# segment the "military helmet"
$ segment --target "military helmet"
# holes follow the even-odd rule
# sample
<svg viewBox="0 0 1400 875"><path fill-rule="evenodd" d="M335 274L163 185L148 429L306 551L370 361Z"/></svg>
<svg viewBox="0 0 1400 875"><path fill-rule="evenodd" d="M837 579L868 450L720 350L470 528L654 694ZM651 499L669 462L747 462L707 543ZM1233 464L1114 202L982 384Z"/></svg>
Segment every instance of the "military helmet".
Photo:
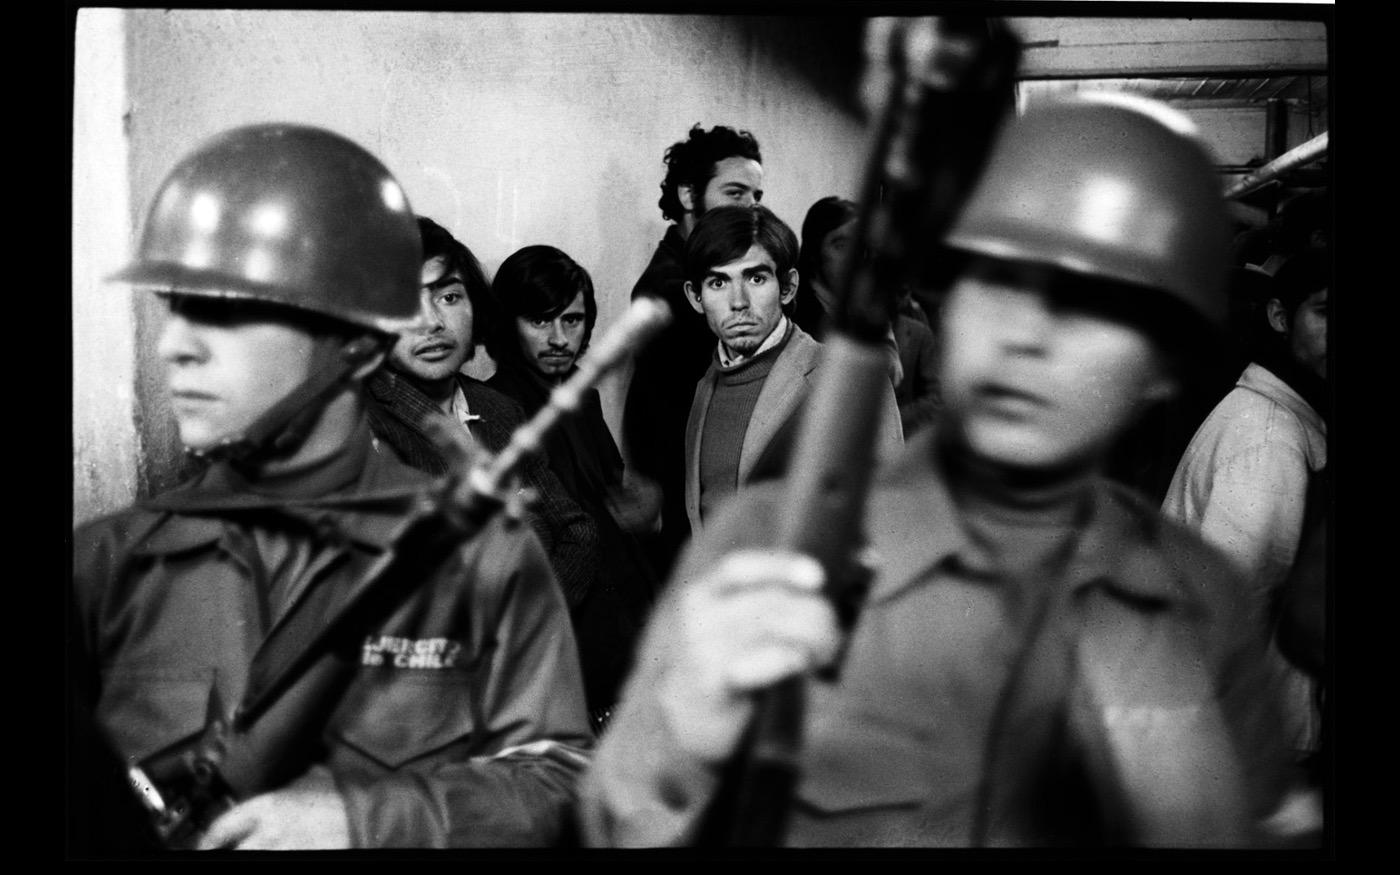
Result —
<svg viewBox="0 0 1400 875"><path fill-rule="evenodd" d="M1159 290L1179 300L1218 328L1225 320L1230 225L1222 188L1210 156L1188 117L1162 103L1131 95L1103 92L1054 99L1028 108L1024 115L1003 126L986 169L945 242L954 248L998 258L1044 264L1116 282Z"/></svg>
<svg viewBox="0 0 1400 875"><path fill-rule="evenodd" d="M404 191L383 164L366 150L336 133L310 126L278 123L235 128L213 138L182 160L161 184L145 222L136 260L111 278L162 292L208 297L267 301L387 332L396 332L411 324L417 313L421 259L420 233Z"/></svg>

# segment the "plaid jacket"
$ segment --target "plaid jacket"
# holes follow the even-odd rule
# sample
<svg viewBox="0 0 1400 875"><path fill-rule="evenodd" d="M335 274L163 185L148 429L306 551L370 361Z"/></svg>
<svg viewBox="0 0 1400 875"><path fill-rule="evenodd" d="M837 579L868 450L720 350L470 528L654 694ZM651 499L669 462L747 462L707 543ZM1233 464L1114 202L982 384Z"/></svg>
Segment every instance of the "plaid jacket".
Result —
<svg viewBox="0 0 1400 875"><path fill-rule="evenodd" d="M527 461L522 471L522 485L536 493L537 499L530 507L530 523L545 547L570 607L583 602L598 569L598 534L595 521L574 502L550 468L546 457L540 454ZM374 435L393 449L409 465L437 476L447 472L446 459L421 425L427 418L442 415L437 406L404 377L383 367L368 380L369 420ZM472 413L481 418L473 422L471 433L488 451L499 452L508 442L514 430L526 420L519 404L475 379L459 373L458 380Z"/></svg>

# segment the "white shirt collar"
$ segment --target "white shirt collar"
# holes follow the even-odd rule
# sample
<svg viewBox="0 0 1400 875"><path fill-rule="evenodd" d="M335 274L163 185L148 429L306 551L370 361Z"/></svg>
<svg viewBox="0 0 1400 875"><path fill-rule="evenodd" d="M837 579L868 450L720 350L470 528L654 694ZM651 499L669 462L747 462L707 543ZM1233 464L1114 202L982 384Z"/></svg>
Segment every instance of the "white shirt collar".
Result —
<svg viewBox="0 0 1400 875"><path fill-rule="evenodd" d="M759 347L752 354L747 356L741 355L731 358L727 355L722 341L717 344L718 356L721 367L729 368L760 355L779 344L787 332L788 319L785 314L780 314L780 318L776 326Z"/></svg>
<svg viewBox="0 0 1400 875"><path fill-rule="evenodd" d="M479 421L482 417L471 413L461 385L457 382L452 399L450 410L454 419L471 433L470 422Z"/></svg>

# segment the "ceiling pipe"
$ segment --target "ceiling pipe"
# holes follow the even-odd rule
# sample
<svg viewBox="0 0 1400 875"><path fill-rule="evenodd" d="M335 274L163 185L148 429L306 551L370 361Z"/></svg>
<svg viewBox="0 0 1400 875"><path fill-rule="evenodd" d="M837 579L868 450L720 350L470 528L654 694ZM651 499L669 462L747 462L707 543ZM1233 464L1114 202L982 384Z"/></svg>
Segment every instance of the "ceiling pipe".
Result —
<svg viewBox="0 0 1400 875"><path fill-rule="evenodd" d="M1325 132L1281 155L1277 158L1229 186L1225 192L1225 198L1239 198L1254 191L1288 171L1308 164L1326 155L1328 151L1328 132Z"/></svg>

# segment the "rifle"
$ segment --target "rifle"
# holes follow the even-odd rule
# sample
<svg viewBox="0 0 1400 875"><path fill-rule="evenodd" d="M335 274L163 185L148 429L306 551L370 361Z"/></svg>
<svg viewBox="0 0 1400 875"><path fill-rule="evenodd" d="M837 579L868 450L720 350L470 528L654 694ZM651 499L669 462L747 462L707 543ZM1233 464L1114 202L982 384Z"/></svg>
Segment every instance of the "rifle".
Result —
<svg viewBox="0 0 1400 875"><path fill-rule="evenodd" d="M864 501L875 462L873 432L881 416L880 404L888 378L882 340L895 315L895 290L918 275L924 255L942 237L977 180L1000 122L1009 113L1020 44L997 19L955 17L939 19L872 19L867 35L871 74L888 74L888 91L866 171L856 236L868 257L845 267L838 304L831 315L816 384L804 412L782 507L791 510L780 522L777 546L815 557L826 572L825 594L848 629L855 621L870 575L856 557L863 542ZM795 676L759 692L752 723L700 828L700 844L720 842L735 846L768 846L781 842L797 777L805 703L804 680ZM879 69L880 56L888 57L888 70Z"/></svg>
<svg viewBox="0 0 1400 875"><path fill-rule="evenodd" d="M366 627L401 606L451 553L471 538L508 502L509 487L522 463L541 448L542 439L562 417L578 409L584 394L671 320L666 304L650 298L634 302L616 326L602 336L568 381L554 388L548 404L516 430L507 446L493 458L475 445L455 423L431 423L437 438L460 462L419 496L415 506L394 531L388 547L328 615L295 614L271 632L263 645L269 668L250 677L245 696L230 717L214 689L211 693L204 732L193 744L130 768L128 778L147 808L166 847L189 849L213 820L241 800L282 786L303 768L334 705L354 678L356 663L350 655Z"/></svg>

